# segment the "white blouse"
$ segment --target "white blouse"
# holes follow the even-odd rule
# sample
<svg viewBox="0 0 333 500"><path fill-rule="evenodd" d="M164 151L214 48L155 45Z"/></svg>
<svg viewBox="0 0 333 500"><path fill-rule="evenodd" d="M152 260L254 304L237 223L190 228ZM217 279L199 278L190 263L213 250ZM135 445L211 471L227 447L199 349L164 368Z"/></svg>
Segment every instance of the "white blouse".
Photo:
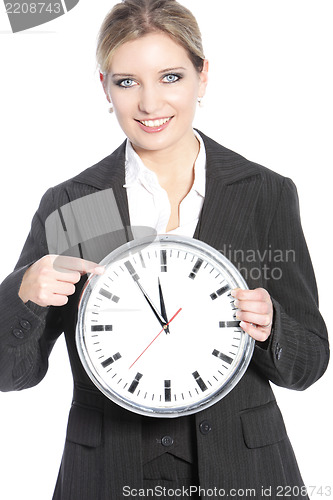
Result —
<svg viewBox="0 0 333 500"><path fill-rule="evenodd" d="M159 234L165 234L167 225L171 214L171 207L167 193L159 184L158 179L156 174L145 166L141 159L134 150L129 140L127 140L126 148L125 167L125 187L127 191L131 227L140 226L152 227ZM202 138L195 130L194 132L200 143L199 153L196 160L194 170L194 182L190 191L180 204L179 215L179 227L173 230L168 232L168 234L178 234L186 236L193 237L197 223L199 218L205 195L206 173L206 153L204 144Z"/></svg>

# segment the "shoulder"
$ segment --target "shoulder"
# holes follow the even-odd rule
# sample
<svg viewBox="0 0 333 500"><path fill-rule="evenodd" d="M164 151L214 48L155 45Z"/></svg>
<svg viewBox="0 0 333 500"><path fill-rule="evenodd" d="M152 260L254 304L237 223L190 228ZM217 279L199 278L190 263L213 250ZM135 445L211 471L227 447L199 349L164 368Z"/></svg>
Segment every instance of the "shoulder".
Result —
<svg viewBox="0 0 333 500"><path fill-rule="evenodd" d="M99 189L104 189L112 186L112 183L123 182L125 177L125 151L126 141L124 141L113 153L109 155L71 179L71 182L81 184L90 185Z"/></svg>
<svg viewBox="0 0 333 500"><path fill-rule="evenodd" d="M41 199L39 210L40 215L44 220L51 213L61 207L75 200L92 194L99 191L114 187L116 185L123 185L125 181L124 167L125 161L125 142L115 150L115 151L92 166L86 169L77 175L58 184L48 189Z"/></svg>
<svg viewBox="0 0 333 500"><path fill-rule="evenodd" d="M262 165L248 159L236 152L223 146L201 132L199 132L204 142L207 156L207 168L209 175L223 178L227 184L235 182L254 176L260 176L264 182L269 180L279 184L283 184L287 178Z"/></svg>
<svg viewBox="0 0 333 500"><path fill-rule="evenodd" d="M270 211L274 212L279 204L285 200L289 200L288 203L297 206L298 202L297 190L295 185L291 179L280 174L260 164L250 160L235 152L223 146L212 139L199 132L205 144L207 160L207 178L212 178L214 182L218 183L222 186L233 186L235 196L241 192L236 187L247 183L249 189L255 185L257 193L257 209L268 216ZM247 186L243 186L245 190Z"/></svg>
<svg viewBox="0 0 333 500"><path fill-rule="evenodd" d="M55 190L63 189L69 186L79 185L77 186L87 185L99 189L105 189L112 186L113 183L121 182L124 178L125 148L126 141L112 153L72 178L54 187Z"/></svg>

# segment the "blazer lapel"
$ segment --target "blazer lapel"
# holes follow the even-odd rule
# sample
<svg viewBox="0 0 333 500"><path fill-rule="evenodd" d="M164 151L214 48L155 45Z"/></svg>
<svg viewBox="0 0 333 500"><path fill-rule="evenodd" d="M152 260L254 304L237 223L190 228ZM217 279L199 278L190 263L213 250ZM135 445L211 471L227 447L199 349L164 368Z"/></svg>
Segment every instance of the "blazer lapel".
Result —
<svg viewBox="0 0 333 500"><path fill-rule="evenodd" d="M205 199L194 237L203 241L215 248L222 251L225 247L236 249L242 248L252 214L261 188L262 180L258 166L233 152L221 146L205 136L200 132L205 144L207 157L206 172L206 192Z"/></svg>
<svg viewBox="0 0 333 500"><path fill-rule="evenodd" d="M128 242L131 238L130 221L128 203L126 191L124 187L125 181L125 152L126 140L122 145L115 150L112 154L105 158L95 165L87 169L72 180L89 185L100 190L108 189L112 189L116 200L117 206L123 225L123 226L128 233Z"/></svg>

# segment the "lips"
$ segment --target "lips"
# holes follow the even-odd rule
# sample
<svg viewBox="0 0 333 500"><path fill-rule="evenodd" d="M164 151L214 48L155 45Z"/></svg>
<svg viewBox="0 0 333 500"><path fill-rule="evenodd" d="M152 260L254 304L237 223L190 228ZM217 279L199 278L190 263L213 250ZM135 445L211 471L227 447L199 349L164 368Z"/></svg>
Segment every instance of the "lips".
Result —
<svg viewBox="0 0 333 500"><path fill-rule="evenodd" d="M139 120L144 126L153 128L154 127L159 127L170 121L171 117L166 118L151 120Z"/></svg>
<svg viewBox="0 0 333 500"><path fill-rule="evenodd" d="M173 117L172 116L170 117L153 119L149 120L136 120L139 125L141 129L148 133L159 132L165 129L169 124Z"/></svg>

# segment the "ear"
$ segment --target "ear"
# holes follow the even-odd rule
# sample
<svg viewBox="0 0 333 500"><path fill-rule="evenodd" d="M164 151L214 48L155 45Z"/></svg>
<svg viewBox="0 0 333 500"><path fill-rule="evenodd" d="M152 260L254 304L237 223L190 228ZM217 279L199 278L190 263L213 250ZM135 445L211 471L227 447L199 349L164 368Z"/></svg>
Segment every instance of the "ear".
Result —
<svg viewBox="0 0 333 500"><path fill-rule="evenodd" d="M106 81L106 77L103 73L99 72L100 80L100 81L102 84L104 92L109 103L111 103L111 100L108 93L107 88Z"/></svg>
<svg viewBox="0 0 333 500"><path fill-rule="evenodd" d="M208 78L209 62L206 58L204 61L202 72L201 70L199 77L200 78L199 91L198 97L202 97L205 95L206 89L208 82Z"/></svg>

